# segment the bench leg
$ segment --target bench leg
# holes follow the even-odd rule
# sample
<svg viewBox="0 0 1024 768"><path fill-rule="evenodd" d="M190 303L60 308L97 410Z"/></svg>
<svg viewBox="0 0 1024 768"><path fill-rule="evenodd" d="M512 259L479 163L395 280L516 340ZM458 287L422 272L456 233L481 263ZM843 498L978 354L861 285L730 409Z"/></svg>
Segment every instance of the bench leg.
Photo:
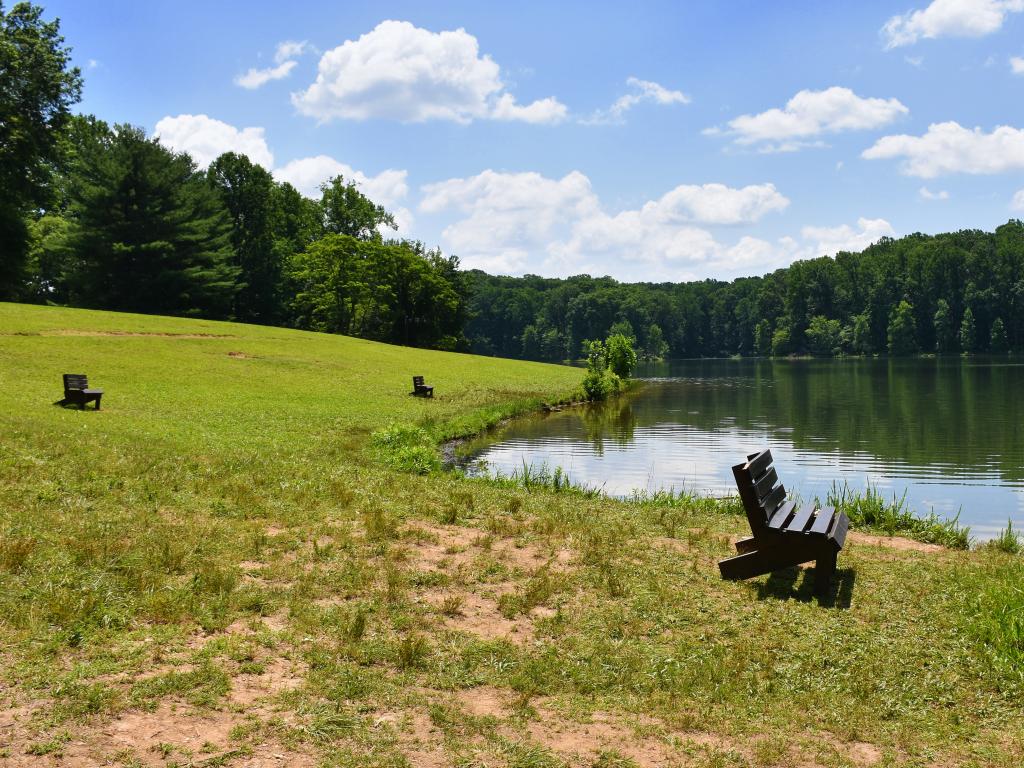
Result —
<svg viewBox="0 0 1024 768"><path fill-rule="evenodd" d="M742 554L757 550L757 542L752 536L738 540L735 544L735 546L737 553Z"/></svg>
<svg viewBox="0 0 1024 768"><path fill-rule="evenodd" d="M101 406L101 399L102 395L96 397L96 404L95 408L97 411L100 410Z"/></svg>
<svg viewBox="0 0 1024 768"><path fill-rule="evenodd" d="M815 571L815 592L817 596L824 597L829 594L832 580L836 570L838 552L833 551L828 554L821 556L816 560Z"/></svg>

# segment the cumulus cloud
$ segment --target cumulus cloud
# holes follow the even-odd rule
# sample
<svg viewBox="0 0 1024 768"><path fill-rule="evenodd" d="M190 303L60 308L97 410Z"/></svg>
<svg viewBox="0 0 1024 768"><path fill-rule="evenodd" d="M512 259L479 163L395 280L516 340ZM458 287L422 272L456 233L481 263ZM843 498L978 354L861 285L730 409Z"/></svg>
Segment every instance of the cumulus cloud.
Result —
<svg viewBox="0 0 1024 768"><path fill-rule="evenodd" d="M919 194L922 199L933 201L949 200L949 193L945 190L941 190L937 192L933 192L925 186L922 186L919 190Z"/></svg>
<svg viewBox="0 0 1024 768"><path fill-rule="evenodd" d="M516 120L537 123L557 123L565 118L567 110L557 99L550 97L524 105L517 104L514 96L507 92L500 76L500 67L487 55L480 56L478 40L463 29L435 33L403 21L387 20L356 40L349 40L322 55L316 79L306 90L292 94L292 101L299 112L325 122L335 119L363 120L377 118L411 122L445 120L467 123L475 119Z"/></svg>
<svg viewBox="0 0 1024 768"><path fill-rule="evenodd" d="M1024 57L1011 57L1010 62L1011 72L1016 75L1024 75Z"/></svg>
<svg viewBox="0 0 1024 768"><path fill-rule="evenodd" d="M258 88L271 81L286 78L297 64L295 59L309 49L309 45L304 41L286 41L278 44L274 59L276 66L267 68L251 68L245 73L235 78L235 83L241 87L252 90Z"/></svg>
<svg viewBox="0 0 1024 768"><path fill-rule="evenodd" d="M1024 11L1024 0L934 0L927 7L891 17L882 28L881 33L888 49L914 44L921 38L928 39L942 37L982 37L1001 29L1007 14Z"/></svg>
<svg viewBox="0 0 1024 768"><path fill-rule="evenodd" d="M1011 209L1020 212L1024 212L1024 188L1016 192L1011 202Z"/></svg>
<svg viewBox="0 0 1024 768"><path fill-rule="evenodd" d="M399 204L408 196L407 170L387 169L372 177L327 155L321 155L293 160L278 168L274 168L274 157L265 140L263 128L239 128L204 115L180 115L175 117L165 117L157 123L154 134L164 145L176 151L189 153L202 170L222 154L229 151L248 156L250 160L269 170L278 181L291 183L299 192L308 197L319 198L319 184L340 174L347 180L354 181L365 195L375 202L385 206L394 215L400 232L407 235L414 221L413 212Z"/></svg>
<svg viewBox="0 0 1024 768"><path fill-rule="evenodd" d="M899 117L908 114L909 110L895 98L862 98L848 88L834 86L821 91L802 90L787 102L784 108L774 108L758 114L740 116L730 121L724 131L719 128L706 129L705 133L711 135L726 133L734 136L736 143L743 145L761 144L770 151L791 151L807 145L812 138L824 134L877 128L892 122Z"/></svg>
<svg viewBox="0 0 1024 768"><path fill-rule="evenodd" d="M272 172L277 181L290 183L306 197L319 198L321 184L338 175L357 184L361 192L375 202L385 207L394 215L399 232L408 235L414 222L414 216L408 208L398 204L408 196L407 171L388 169L374 176L370 176L327 155L309 157L293 160Z"/></svg>
<svg viewBox="0 0 1024 768"><path fill-rule="evenodd" d="M807 248L812 256L834 255L840 251L855 252L860 251L884 237L896 234L891 224L884 219L869 219L862 217L858 219L856 228L846 225L834 227L821 227L807 226L802 228L801 235L807 243Z"/></svg>
<svg viewBox="0 0 1024 768"><path fill-rule="evenodd" d="M163 118L156 124L154 134L164 145L176 151L189 153L201 169L206 167L221 154L229 151L248 156L250 160L266 168L273 168L274 158L264 137L264 129L260 127L238 128L203 114L197 115L183 114L174 117L168 116Z"/></svg>
<svg viewBox="0 0 1024 768"><path fill-rule="evenodd" d="M611 213L606 211L586 176L576 170L557 180L533 172L506 173L487 170L473 177L452 179L424 186L420 210L424 214L456 213L459 217L442 231L444 247L460 256L465 266L506 273L537 271L547 274L611 274L626 280L690 279L693 275L770 268L790 257L779 245L746 237L731 247L723 245L702 225L751 223L771 212L783 211L790 202L769 183L734 189L721 184L682 185L637 208Z"/></svg>
<svg viewBox="0 0 1024 768"><path fill-rule="evenodd" d="M387 206L405 198L408 192L407 171L388 169L373 177L368 176L346 164L326 155L318 155L291 161L273 172L274 177L279 181L291 183L298 191L308 197L319 197L319 186L329 179L339 175L356 182L364 193L376 202Z"/></svg>
<svg viewBox="0 0 1024 768"><path fill-rule="evenodd" d="M948 173L993 174L1024 169L1024 130L1002 125L990 133L985 133L978 127L971 130L951 121L930 125L924 136L894 135L883 137L861 154L865 159L902 159L901 170L904 174L924 178L932 178Z"/></svg>
<svg viewBox="0 0 1024 768"><path fill-rule="evenodd" d="M599 110L590 117L580 121L586 124L600 124L621 122L627 112L640 103L646 102L660 105L687 104L691 102L691 98L679 90L670 90L655 82L642 80L635 77L629 77L626 81L632 92L619 97L608 110Z"/></svg>

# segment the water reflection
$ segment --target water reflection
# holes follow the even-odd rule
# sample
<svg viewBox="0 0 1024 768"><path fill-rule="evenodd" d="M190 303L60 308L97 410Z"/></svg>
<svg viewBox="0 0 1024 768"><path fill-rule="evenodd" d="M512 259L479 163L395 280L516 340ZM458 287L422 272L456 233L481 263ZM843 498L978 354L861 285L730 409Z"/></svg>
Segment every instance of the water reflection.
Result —
<svg viewBox="0 0 1024 768"><path fill-rule="evenodd" d="M1020 394L1024 385L1024 363L1008 359L939 358L918 360L676 361L648 366L639 373L649 379L642 389L605 406L590 406L517 421L475 447L491 469L508 473L528 463L563 467L574 481L598 487L613 495L627 495L636 489L678 488L721 494L733 491L729 467L743 454L766 444L773 449L783 480L803 497L824 496L835 480L863 489L868 481L889 493L906 493L914 509L952 516L962 509L961 518L978 538L988 538L1005 525L1008 518L1024 522L1024 427Z"/></svg>

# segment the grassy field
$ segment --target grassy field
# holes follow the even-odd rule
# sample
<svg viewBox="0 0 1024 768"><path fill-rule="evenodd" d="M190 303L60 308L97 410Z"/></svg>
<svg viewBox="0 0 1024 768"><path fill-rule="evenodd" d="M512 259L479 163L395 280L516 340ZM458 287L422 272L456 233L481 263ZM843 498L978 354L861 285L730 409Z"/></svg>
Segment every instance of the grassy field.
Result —
<svg viewBox="0 0 1024 768"><path fill-rule="evenodd" d="M576 492L402 471L441 440L573 395L582 371L561 367L393 347L340 337L222 323L0 304L0 765L91 766L676 766L1018 766L1024 762L1024 573L1020 556L995 549L960 551L884 537L854 536L840 559L839 591L823 605L811 597L811 581L799 568L739 584L720 581L715 564L745 527L744 518L704 502L615 501ZM84 372L107 392L100 413L55 407L62 372ZM437 387L432 402L407 396L415 372Z"/></svg>

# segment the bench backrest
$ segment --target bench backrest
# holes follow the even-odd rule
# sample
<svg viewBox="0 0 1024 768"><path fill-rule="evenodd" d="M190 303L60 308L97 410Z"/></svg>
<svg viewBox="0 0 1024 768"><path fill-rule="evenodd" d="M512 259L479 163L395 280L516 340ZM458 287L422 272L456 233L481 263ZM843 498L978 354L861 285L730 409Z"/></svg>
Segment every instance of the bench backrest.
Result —
<svg viewBox="0 0 1024 768"><path fill-rule="evenodd" d="M86 374L63 374L64 388L66 391L75 390L83 390L88 388L88 380Z"/></svg>
<svg viewBox="0 0 1024 768"><path fill-rule="evenodd" d="M768 520L785 499L786 492L777 475L772 463L771 451L766 449L747 457L747 461L732 467L737 486L754 537L767 531Z"/></svg>
<svg viewBox="0 0 1024 768"><path fill-rule="evenodd" d="M414 388L418 389L424 386L424 376L413 376L413 382Z"/></svg>

